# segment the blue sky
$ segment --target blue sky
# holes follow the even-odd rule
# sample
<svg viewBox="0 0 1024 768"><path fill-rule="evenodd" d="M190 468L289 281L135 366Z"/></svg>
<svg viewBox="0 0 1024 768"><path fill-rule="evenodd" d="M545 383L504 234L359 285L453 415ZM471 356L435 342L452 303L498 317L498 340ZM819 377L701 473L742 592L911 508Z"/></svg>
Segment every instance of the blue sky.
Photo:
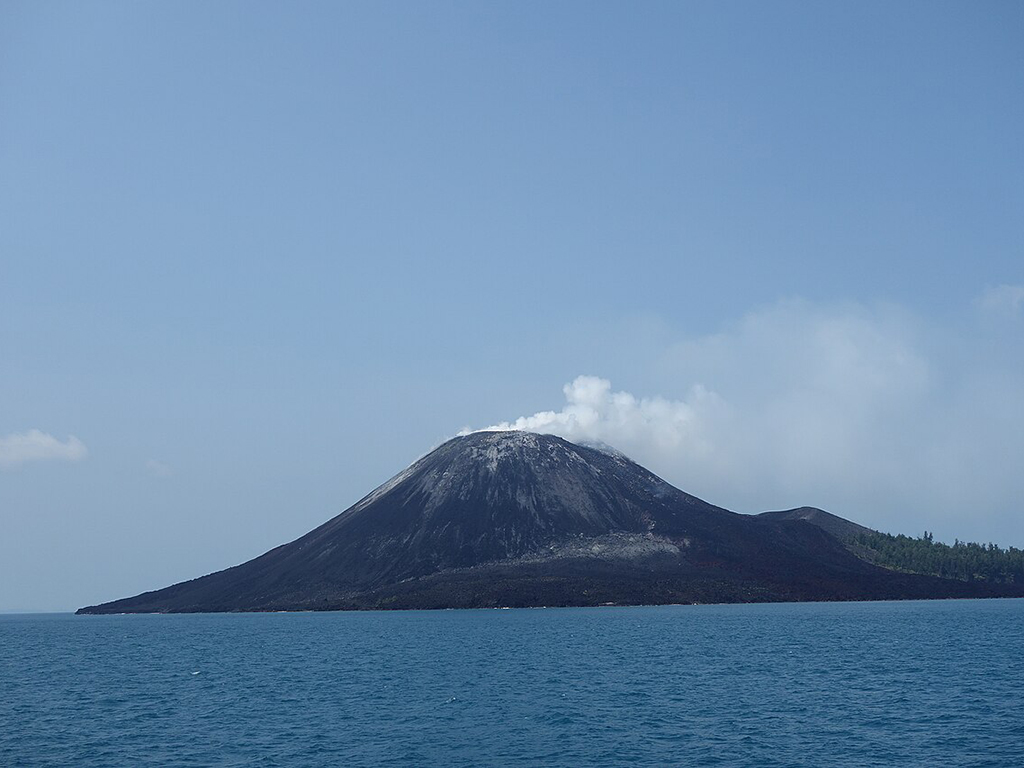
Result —
<svg viewBox="0 0 1024 768"><path fill-rule="evenodd" d="M684 489L742 512L812 503L882 530L1024 545L1024 147L1024 8L1018 3L102 3L4 2L0 12L0 610L65 610L158 587L243 561L332 517L434 445L459 431L552 412L530 424L612 442Z"/></svg>

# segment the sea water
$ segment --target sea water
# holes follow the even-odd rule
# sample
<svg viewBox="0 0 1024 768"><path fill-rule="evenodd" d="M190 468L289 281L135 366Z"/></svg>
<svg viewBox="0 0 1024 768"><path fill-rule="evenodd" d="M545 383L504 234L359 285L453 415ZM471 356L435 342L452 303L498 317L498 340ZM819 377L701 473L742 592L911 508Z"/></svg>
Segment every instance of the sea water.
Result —
<svg viewBox="0 0 1024 768"><path fill-rule="evenodd" d="M197 765L605 766L720 765L757 766L1024 766L1024 600L959 601L406 612L116 616L24 615L0 617L0 765L82 766Z"/></svg>

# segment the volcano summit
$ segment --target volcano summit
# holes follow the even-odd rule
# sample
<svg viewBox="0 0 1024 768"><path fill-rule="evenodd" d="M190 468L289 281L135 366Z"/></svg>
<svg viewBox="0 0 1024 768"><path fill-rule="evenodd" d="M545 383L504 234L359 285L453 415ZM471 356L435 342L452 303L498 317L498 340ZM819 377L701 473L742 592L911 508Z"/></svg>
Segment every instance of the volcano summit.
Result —
<svg viewBox="0 0 1024 768"><path fill-rule="evenodd" d="M835 532L856 525L818 510L742 515L716 507L677 489L615 451L577 445L551 435L505 431L475 433L449 440L336 517L298 539L240 565L156 591L81 609L78 613L263 611L629 604L974 597L1010 594L1011 587L949 580L886 570L859 559Z"/></svg>

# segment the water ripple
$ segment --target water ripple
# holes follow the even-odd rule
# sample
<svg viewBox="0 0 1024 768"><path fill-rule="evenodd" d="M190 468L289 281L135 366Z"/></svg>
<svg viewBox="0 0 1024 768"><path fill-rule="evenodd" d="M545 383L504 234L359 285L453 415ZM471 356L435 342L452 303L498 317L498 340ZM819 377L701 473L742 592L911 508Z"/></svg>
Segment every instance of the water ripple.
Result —
<svg viewBox="0 0 1024 768"><path fill-rule="evenodd" d="M294 766L331 764L396 766L565 765L978 766L1024 765L1024 740L1017 719L1024 704L1024 600L991 601L318 614L74 617L65 615L0 617L0 765L225 765Z"/></svg>

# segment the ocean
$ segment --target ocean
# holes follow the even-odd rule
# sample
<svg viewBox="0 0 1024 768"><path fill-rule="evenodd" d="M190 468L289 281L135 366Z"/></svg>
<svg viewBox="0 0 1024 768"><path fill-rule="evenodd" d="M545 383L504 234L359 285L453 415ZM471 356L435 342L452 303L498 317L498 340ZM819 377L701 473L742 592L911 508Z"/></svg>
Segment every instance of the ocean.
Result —
<svg viewBox="0 0 1024 768"><path fill-rule="evenodd" d="M346 766L1024 766L1024 600L879 602L399 612L98 616L0 615L0 765L107 766L173 765Z"/></svg>

